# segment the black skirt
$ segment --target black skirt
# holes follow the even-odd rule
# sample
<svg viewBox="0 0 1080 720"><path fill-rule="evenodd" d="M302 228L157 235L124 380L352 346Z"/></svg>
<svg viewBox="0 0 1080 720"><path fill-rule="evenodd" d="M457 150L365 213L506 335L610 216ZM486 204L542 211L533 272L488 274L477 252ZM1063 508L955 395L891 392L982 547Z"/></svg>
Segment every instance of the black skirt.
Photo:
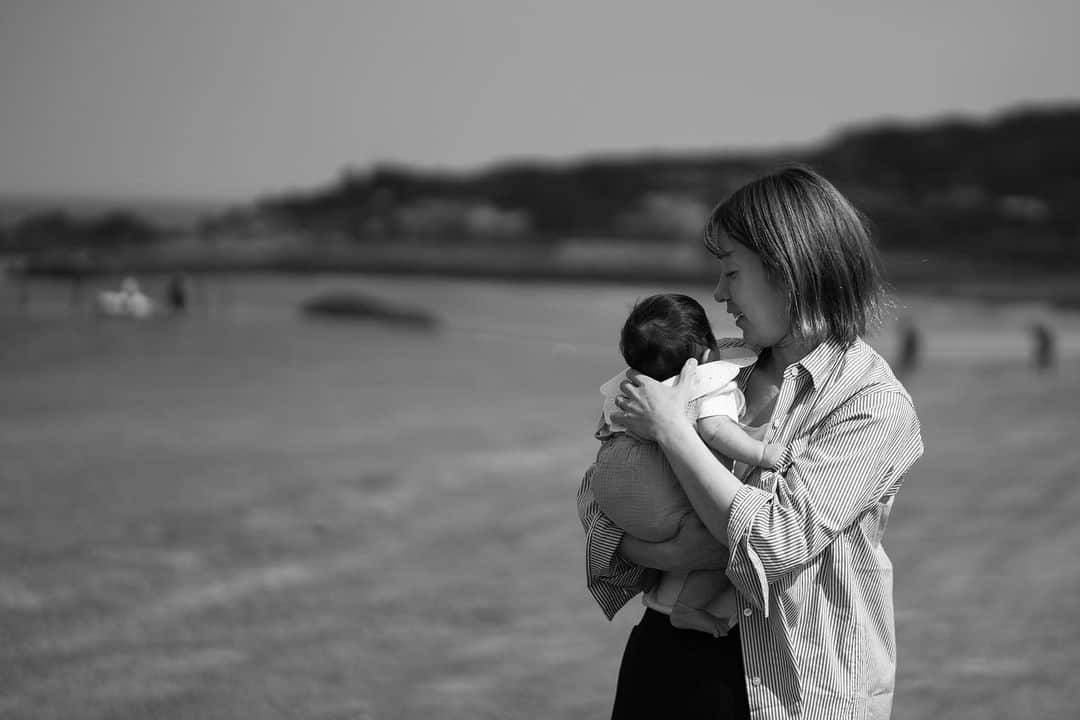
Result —
<svg viewBox="0 0 1080 720"><path fill-rule="evenodd" d="M636 718L726 719L731 718L746 719L750 718L738 627L724 637L715 638L700 631L674 628L666 615L647 608L641 620L633 629L628 639L620 667L612 720L632 720Z"/></svg>

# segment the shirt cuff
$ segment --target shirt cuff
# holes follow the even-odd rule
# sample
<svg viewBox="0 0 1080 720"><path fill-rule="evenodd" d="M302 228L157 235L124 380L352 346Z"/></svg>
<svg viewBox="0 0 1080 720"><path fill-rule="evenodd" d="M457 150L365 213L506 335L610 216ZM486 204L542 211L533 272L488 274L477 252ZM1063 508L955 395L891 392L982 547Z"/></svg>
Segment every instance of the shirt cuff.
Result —
<svg viewBox="0 0 1080 720"><path fill-rule="evenodd" d="M748 485L742 485L733 499L729 512L729 518L727 528L727 546L733 550L741 543L745 541L751 527L753 519L757 512L769 502L770 496L763 491Z"/></svg>
<svg viewBox="0 0 1080 720"><path fill-rule="evenodd" d="M768 580L763 565L756 551L750 543L749 538L754 518L771 500L771 495L759 489L745 485L738 490L730 508L727 535L729 551L728 565L726 574L741 594L762 610L767 618L769 612Z"/></svg>
<svg viewBox="0 0 1080 720"><path fill-rule="evenodd" d="M586 538L586 561L587 587L609 620L631 599L655 581L655 573L646 568L636 565L622 557L618 552L618 547L625 533L604 516L600 515Z"/></svg>
<svg viewBox="0 0 1080 720"><path fill-rule="evenodd" d="M614 585L629 587L640 583L643 569L622 557L618 552L618 547L625 532L608 522L605 527L599 524L588 537L586 551L588 563L587 573L590 578L605 581Z"/></svg>

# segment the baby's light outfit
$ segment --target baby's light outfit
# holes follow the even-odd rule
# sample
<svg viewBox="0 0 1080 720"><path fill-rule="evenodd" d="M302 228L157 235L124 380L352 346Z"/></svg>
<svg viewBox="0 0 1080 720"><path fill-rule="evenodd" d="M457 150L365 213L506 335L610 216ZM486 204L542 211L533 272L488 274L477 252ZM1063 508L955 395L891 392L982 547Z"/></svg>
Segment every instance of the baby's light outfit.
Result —
<svg viewBox="0 0 1080 720"><path fill-rule="evenodd" d="M684 516L692 510L689 501L657 443L639 440L611 419L617 411L614 400L620 393L619 386L627 374L623 371L602 385L603 413L595 436L602 442L594 464L592 487L598 506L617 526L632 536L650 542L664 541L674 537ZM643 596L646 606L672 616L673 625L701 630L715 635L726 631L734 622L736 603L734 591L720 570L681 574L663 573L659 582ZM698 380L697 393L686 410L692 420L723 415L737 422L745 409L745 398L735 382L742 367L753 363L756 357L742 348L735 348L723 358L700 365L694 370ZM663 381L664 385L672 386L677 377Z"/></svg>

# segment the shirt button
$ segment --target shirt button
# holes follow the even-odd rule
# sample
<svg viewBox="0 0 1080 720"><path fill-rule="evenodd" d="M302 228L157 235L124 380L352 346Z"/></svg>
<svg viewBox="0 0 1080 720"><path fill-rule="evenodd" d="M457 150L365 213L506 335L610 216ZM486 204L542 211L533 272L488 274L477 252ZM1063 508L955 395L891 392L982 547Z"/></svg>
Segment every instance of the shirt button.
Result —
<svg viewBox="0 0 1080 720"><path fill-rule="evenodd" d="M760 677L755 675L752 679L752 681L753 685L758 686L760 686L762 681Z"/></svg>
<svg viewBox="0 0 1080 720"><path fill-rule="evenodd" d="M772 426L774 429L778 428L781 424L782 423L782 419L778 418L772 422Z"/></svg>
<svg viewBox="0 0 1080 720"><path fill-rule="evenodd" d="M743 612L744 616L748 617L752 615L752 609L748 607L743 610Z"/></svg>

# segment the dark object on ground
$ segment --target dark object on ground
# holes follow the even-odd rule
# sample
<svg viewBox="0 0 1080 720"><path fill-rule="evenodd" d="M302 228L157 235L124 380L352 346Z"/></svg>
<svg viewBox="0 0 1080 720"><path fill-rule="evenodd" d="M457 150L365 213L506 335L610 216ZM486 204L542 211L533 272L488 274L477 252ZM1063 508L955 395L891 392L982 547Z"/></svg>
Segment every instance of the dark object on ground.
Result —
<svg viewBox="0 0 1080 720"><path fill-rule="evenodd" d="M388 323L423 329L434 329L438 323L435 316L423 309L400 305L369 296L351 292L332 292L309 299L301 304L301 311L306 315L344 320L375 320Z"/></svg>

